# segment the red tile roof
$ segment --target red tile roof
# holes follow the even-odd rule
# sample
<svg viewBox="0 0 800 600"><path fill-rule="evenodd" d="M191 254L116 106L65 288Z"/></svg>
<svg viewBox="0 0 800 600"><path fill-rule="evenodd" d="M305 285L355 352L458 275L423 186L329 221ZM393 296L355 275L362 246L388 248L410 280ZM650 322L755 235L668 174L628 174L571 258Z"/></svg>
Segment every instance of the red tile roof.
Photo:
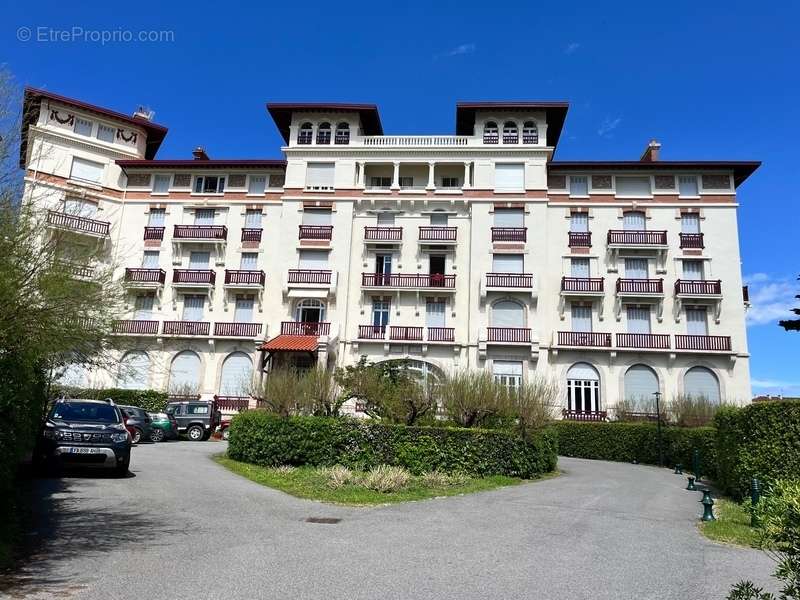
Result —
<svg viewBox="0 0 800 600"><path fill-rule="evenodd" d="M316 336L294 335L289 335L281 334L263 344L260 349L268 351L298 351L313 352L317 350L318 346L318 339Z"/></svg>

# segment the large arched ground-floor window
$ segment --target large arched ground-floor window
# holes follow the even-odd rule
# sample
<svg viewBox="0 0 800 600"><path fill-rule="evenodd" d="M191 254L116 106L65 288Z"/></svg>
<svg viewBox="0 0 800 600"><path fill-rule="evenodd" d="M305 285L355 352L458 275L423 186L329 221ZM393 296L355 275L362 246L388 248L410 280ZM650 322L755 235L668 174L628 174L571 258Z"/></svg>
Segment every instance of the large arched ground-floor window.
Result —
<svg viewBox="0 0 800 600"><path fill-rule="evenodd" d="M175 356L170 366L169 381L169 392L173 394L196 394L200 392L201 370L201 361L199 356L193 351L186 350L179 353Z"/></svg>
<svg viewBox="0 0 800 600"><path fill-rule="evenodd" d="M596 369L588 363L576 363L570 367L567 373L567 410L574 412L597 412L601 409L600 386L600 378Z"/></svg>
<svg viewBox="0 0 800 600"><path fill-rule="evenodd" d="M638 403L648 403L655 400L655 393L659 391L659 383L658 378L654 370L649 366L642 364L638 364L630 367L626 372L624 378L624 398L626 400Z"/></svg>
<svg viewBox="0 0 800 600"><path fill-rule="evenodd" d="M712 402L719 403L721 399L720 386L718 378L710 369L700 366L696 366L689 369L684 376L684 395L694 398L704 398Z"/></svg>
<svg viewBox="0 0 800 600"><path fill-rule="evenodd" d="M253 369L252 362L249 356L242 352L233 352L225 358L220 375L219 395L224 396L246 396L249 392Z"/></svg>
<svg viewBox="0 0 800 600"><path fill-rule="evenodd" d="M118 387L124 389L146 389L148 386L150 363L149 357L145 351L136 350L126 353L120 361L117 383Z"/></svg>

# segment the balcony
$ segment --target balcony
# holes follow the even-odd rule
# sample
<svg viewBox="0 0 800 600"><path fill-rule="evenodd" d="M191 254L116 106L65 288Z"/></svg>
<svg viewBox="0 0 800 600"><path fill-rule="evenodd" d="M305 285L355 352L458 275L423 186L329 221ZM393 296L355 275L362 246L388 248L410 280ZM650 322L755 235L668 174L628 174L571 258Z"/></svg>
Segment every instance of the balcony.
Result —
<svg viewBox="0 0 800 600"><path fill-rule="evenodd" d="M604 292L604 278L574 277L566 277L562 277L561 288L561 293L565 295L581 295L590 294L588 295L601 294Z"/></svg>
<svg viewBox="0 0 800 600"><path fill-rule="evenodd" d="M48 225L52 227L77 233L84 234L96 237L108 237L110 230L110 222L97 220L75 215L70 215L65 213L49 210L47 218Z"/></svg>
<svg viewBox="0 0 800 600"><path fill-rule="evenodd" d="M391 326L389 329L389 339L395 341L422 341L423 337L423 327L395 326Z"/></svg>
<svg viewBox="0 0 800 600"><path fill-rule="evenodd" d="M373 273L362 273L362 287L390 288L407 289L427 289L431 288L438 289L455 290L455 275L435 274L395 274Z"/></svg>
<svg viewBox="0 0 800 600"><path fill-rule="evenodd" d="M529 289L533 287L532 274L528 273L486 273L486 287L489 288Z"/></svg>
<svg viewBox="0 0 800 600"><path fill-rule="evenodd" d="M676 349L683 350L709 352L731 352L731 336L688 335L676 335Z"/></svg>
<svg viewBox="0 0 800 600"><path fill-rule="evenodd" d="M591 232L568 232L568 246L572 248L573 247L591 247Z"/></svg>
<svg viewBox="0 0 800 600"><path fill-rule="evenodd" d="M457 227L437 226L420 226L418 241L420 242L449 243L455 243L457 240Z"/></svg>
<svg viewBox="0 0 800 600"><path fill-rule="evenodd" d="M527 236L527 228L523 227L491 227L492 237L492 242L526 242Z"/></svg>
<svg viewBox="0 0 800 600"><path fill-rule="evenodd" d="M288 321L281 323L281 334L285 335L322 336L326 336L330 334L330 322L304 322Z"/></svg>
<svg viewBox="0 0 800 600"><path fill-rule="evenodd" d="M386 325L360 325L359 328L358 338L364 340L384 340L386 333Z"/></svg>
<svg viewBox="0 0 800 600"><path fill-rule="evenodd" d="M487 341L490 343L513 344L531 344L531 328L501 327L487 327Z"/></svg>
<svg viewBox="0 0 800 600"><path fill-rule="evenodd" d="M402 241L402 227L368 227L370 226L364 228L364 238L365 242L376 242L381 243Z"/></svg>
<svg viewBox="0 0 800 600"><path fill-rule="evenodd" d="M174 225L173 239L180 241L205 242L219 242L227 240L227 226L203 225Z"/></svg>
<svg viewBox="0 0 800 600"><path fill-rule="evenodd" d="M427 342L433 342L450 343L454 342L454 328L450 327L427 327Z"/></svg>
<svg viewBox="0 0 800 600"><path fill-rule="evenodd" d="M616 293L619 295L642 296L659 295L663 294L663 279L641 279L619 278L616 284Z"/></svg>
<svg viewBox="0 0 800 600"><path fill-rule="evenodd" d="M113 323L112 332L116 334L141 335L158 335L159 321L149 320L120 320Z"/></svg>
<svg viewBox="0 0 800 600"><path fill-rule="evenodd" d="M467 146L470 140L470 136L447 135L406 135L386 136L383 135L379 136L363 136L362 141L364 146L378 147L450 147Z"/></svg>
<svg viewBox="0 0 800 600"><path fill-rule="evenodd" d="M680 248L697 249L704 249L704 234L700 233L680 233Z"/></svg>
<svg viewBox="0 0 800 600"><path fill-rule="evenodd" d="M608 333L590 332L558 331L558 345L585 348L610 348L612 345L612 334Z"/></svg>
<svg viewBox="0 0 800 600"><path fill-rule="evenodd" d="M330 241L332 238L332 234L333 226L325 225L326 226L314 225L299 225L299 240L305 240Z"/></svg>
<svg viewBox="0 0 800 600"><path fill-rule="evenodd" d="M225 285L228 287L240 287L244 288L257 287L263 287L265 284L265 273L261 270L231 270L225 269Z"/></svg>
<svg viewBox="0 0 800 600"><path fill-rule="evenodd" d="M166 272L162 269L138 268L125 268L124 283L142 287L158 286L165 284Z"/></svg>
<svg viewBox="0 0 800 600"><path fill-rule="evenodd" d="M236 411L240 412L249 409L250 397L246 396L214 396L217 406L221 410Z"/></svg>
<svg viewBox="0 0 800 600"><path fill-rule="evenodd" d="M617 347L622 348L649 349L663 350L670 348L670 338L669 334L617 333Z"/></svg>
<svg viewBox="0 0 800 600"><path fill-rule="evenodd" d="M143 239L147 241L148 240L163 240L165 229L164 227L156 227L146 226L144 229L144 234Z"/></svg>
<svg viewBox="0 0 800 600"><path fill-rule="evenodd" d="M210 331L210 322L190 321L164 321L163 334L166 336L208 336Z"/></svg>
<svg viewBox="0 0 800 600"><path fill-rule="evenodd" d="M263 229L259 228L243 228L241 232L241 242L253 242L257 243L261 241Z"/></svg>
<svg viewBox="0 0 800 600"><path fill-rule="evenodd" d="M717 296L721 295L721 280L686 280L680 279L676 281L674 290L676 295L685 296L698 297Z"/></svg>
<svg viewBox="0 0 800 600"><path fill-rule="evenodd" d="M633 230L609 230L607 240L608 245L625 246L648 247L667 246L667 233L665 230L661 231Z"/></svg>
<svg viewBox="0 0 800 600"><path fill-rule="evenodd" d="M575 411L566 409L562 409L562 419L574 421L581 421L602 422L607 420L607 411Z"/></svg>
<svg viewBox="0 0 800 600"><path fill-rule="evenodd" d="M290 284L328 285L332 283L332 270L292 269L288 270L287 282Z"/></svg>
<svg viewBox="0 0 800 600"><path fill-rule="evenodd" d="M216 322L214 325L214 335L221 337L229 337L256 338L260 336L262 331L262 323L232 322Z"/></svg>
<svg viewBox="0 0 800 600"><path fill-rule="evenodd" d="M95 267L67 262L63 262L59 261L59 268L76 280L91 280L95 274Z"/></svg>
<svg viewBox="0 0 800 600"><path fill-rule="evenodd" d="M389 330L389 340L394 341L424 341L432 343L454 343L454 328L448 327L414 327L392 326L388 328ZM383 325L359 325L358 340L373 340L386 341L387 326ZM427 337L423 337L424 329L427 329Z"/></svg>
<svg viewBox="0 0 800 600"><path fill-rule="evenodd" d="M173 271L173 284L184 286L212 286L215 284L216 274L214 270L196 269L179 269Z"/></svg>

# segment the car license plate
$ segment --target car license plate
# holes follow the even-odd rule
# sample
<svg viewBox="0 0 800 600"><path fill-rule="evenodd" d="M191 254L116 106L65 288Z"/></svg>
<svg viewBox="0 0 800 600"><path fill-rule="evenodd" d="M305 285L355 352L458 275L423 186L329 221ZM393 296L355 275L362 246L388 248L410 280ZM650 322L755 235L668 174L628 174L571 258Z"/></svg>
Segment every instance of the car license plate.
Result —
<svg viewBox="0 0 800 600"><path fill-rule="evenodd" d="M70 453L75 454L90 454L103 453L103 449L99 448L87 447L71 447L69 450Z"/></svg>

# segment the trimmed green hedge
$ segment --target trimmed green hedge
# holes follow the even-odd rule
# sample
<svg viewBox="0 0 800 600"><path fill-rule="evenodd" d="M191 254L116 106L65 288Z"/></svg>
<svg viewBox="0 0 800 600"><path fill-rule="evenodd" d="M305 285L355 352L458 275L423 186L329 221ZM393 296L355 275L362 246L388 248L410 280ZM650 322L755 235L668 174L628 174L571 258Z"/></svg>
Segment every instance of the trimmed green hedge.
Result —
<svg viewBox="0 0 800 600"><path fill-rule="evenodd" d="M727 493L739 498L749 494L750 479L756 477L768 484L779 479L789 479L800 480L800 401L768 401L751 404L743 408L723 408L715 416L715 424L718 430L717 447L719 458L719 471L717 482Z"/></svg>
<svg viewBox="0 0 800 600"><path fill-rule="evenodd" d="M302 416L284 418L259 410L251 410L235 416L231 424L228 454L232 459L267 466L290 465L330 466L339 464L354 468L366 469L382 464L401 466L416 474L432 471L459 472L475 476L498 475L533 478L554 470L557 463L557 443L553 431L538 433L525 440L516 434L505 431L436 427L411 427L345 418Z"/></svg>
<svg viewBox="0 0 800 600"><path fill-rule="evenodd" d="M67 387L54 387L51 391L51 399L55 399L64 395L69 398L103 399L110 398L117 404L139 407L150 412L156 412L163 411L168 399L167 393L155 390L137 390L114 388L99 389Z"/></svg>
<svg viewBox="0 0 800 600"><path fill-rule="evenodd" d="M602 460L628 462L636 461L646 464L658 464L657 425L650 423L602 422L587 422L559 421L552 426L557 433L559 453L565 456ZM700 452L702 474L713 479L717 474L717 461L715 441L715 429L710 427L694 428L662 427L664 458L665 464L670 466L681 462L686 469L691 469L693 449L698 448Z"/></svg>

